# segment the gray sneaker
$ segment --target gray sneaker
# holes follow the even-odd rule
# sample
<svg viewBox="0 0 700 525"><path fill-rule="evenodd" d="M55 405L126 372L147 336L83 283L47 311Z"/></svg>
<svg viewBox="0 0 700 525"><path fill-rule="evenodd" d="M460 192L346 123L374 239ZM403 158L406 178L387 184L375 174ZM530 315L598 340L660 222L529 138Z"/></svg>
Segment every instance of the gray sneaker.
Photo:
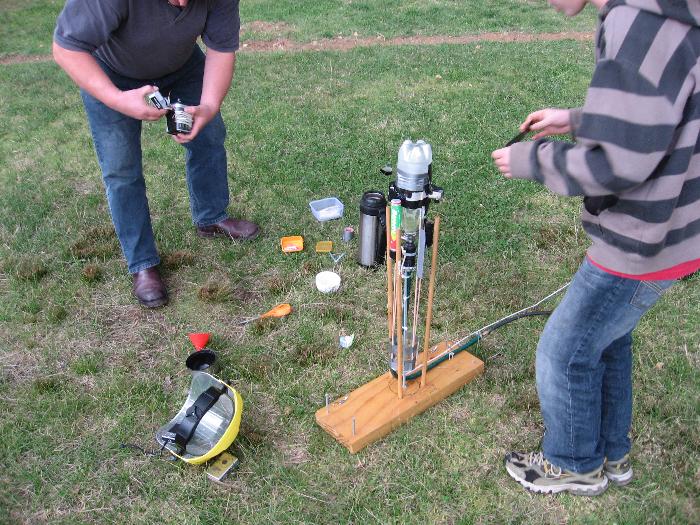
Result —
<svg viewBox="0 0 700 525"><path fill-rule="evenodd" d="M624 457L616 461L610 461L606 459L604 466L604 472L609 481L619 486L623 486L629 484L633 478L633 472L628 453Z"/></svg>
<svg viewBox="0 0 700 525"><path fill-rule="evenodd" d="M505 464L508 474L527 489L537 493L555 494L560 492L567 491L575 495L595 496L604 492L608 485L608 479L603 473L603 466L588 473L577 473L565 470L553 465L543 457L542 452L521 453L517 452L511 452L505 455Z"/></svg>

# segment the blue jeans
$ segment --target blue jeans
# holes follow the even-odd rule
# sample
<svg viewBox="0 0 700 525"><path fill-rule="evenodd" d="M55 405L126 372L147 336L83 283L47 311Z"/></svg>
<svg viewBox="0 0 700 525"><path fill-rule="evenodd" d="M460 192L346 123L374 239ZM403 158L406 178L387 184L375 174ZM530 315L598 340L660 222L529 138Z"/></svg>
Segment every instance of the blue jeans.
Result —
<svg viewBox="0 0 700 525"><path fill-rule="evenodd" d="M612 461L620 460L631 448L629 436L632 414L632 332L644 314L675 281L640 281L614 276L596 267L587 258L581 265L564 297L547 322L538 345L536 359L536 373L537 387L545 429L542 448L545 458L556 466L579 473L589 472L601 466L606 457Z"/></svg>
<svg viewBox="0 0 700 525"><path fill-rule="evenodd" d="M87 93L81 90L99 164L101 169L112 220L130 271L134 273L159 264L160 259L155 245L142 167L141 134L142 122L111 109ZM184 145L186 172L192 219L196 226L209 226L227 218L226 209L229 203L226 154L224 144L226 132L220 113L200 132L194 140ZM198 105L201 97L205 56L197 46L190 59L177 71L164 77L145 80L132 79L120 75L98 60L99 64L115 85L122 90L130 90L149 84L158 86L159 90L173 101L181 100L185 105Z"/></svg>

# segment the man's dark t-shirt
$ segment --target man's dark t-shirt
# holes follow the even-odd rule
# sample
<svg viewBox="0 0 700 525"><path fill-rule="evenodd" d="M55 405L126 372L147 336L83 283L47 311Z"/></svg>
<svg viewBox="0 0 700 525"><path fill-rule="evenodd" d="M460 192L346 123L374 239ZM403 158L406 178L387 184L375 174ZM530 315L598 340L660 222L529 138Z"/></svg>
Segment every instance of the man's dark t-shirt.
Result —
<svg viewBox="0 0 700 525"><path fill-rule="evenodd" d="M238 4L240 0L191 0L184 9L173 6L165 0L68 0L58 18L53 39L59 46L69 50L89 52L104 62L114 71L124 76L142 80L155 79L176 71L189 59L199 36L207 47L220 52L232 52L238 50L240 24Z"/></svg>

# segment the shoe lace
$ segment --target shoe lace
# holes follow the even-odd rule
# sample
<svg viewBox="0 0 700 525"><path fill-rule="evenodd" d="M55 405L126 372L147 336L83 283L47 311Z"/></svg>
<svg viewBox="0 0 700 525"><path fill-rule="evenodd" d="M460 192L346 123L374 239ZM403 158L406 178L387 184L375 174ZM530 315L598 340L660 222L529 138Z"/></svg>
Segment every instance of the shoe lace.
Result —
<svg viewBox="0 0 700 525"><path fill-rule="evenodd" d="M552 464L544 458L543 454L540 450L540 452L531 452L528 457L529 463L533 465L541 465L545 474L557 477L561 475L562 471L561 467L556 466Z"/></svg>
<svg viewBox="0 0 700 525"><path fill-rule="evenodd" d="M547 461L544 457L542 452L530 452L528 456L528 463L535 465L542 465Z"/></svg>
<svg viewBox="0 0 700 525"><path fill-rule="evenodd" d="M553 465L546 460L545 461L543 468L545 473L554 477L558 477L562 475L562 471L561 467L560 467Z"/></svg>

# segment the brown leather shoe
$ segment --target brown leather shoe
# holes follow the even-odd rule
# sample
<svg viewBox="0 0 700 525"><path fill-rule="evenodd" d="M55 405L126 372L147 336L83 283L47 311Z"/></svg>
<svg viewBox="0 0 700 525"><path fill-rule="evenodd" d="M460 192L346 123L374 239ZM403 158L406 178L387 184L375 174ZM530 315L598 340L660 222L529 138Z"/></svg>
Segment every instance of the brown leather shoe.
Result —
<svg viewBox="0 0 700 525"><path fill-rule="evenodd" d="M255 223L241 219L234 219L228 218L213 225L202 227L197 227L197 235L208 238L215 237L228 237L232 239L250 240L256 238L259 233L259 228Z"/></svg>
<svg viewBox="0 0 700 525"><path fill-rule="evenodd" d="M151 267L133 274L133 292L139 303L148 308L156 308L167 304L168 300L167 291L165 285L160 276L158 269L155 267Z"/></svg>

